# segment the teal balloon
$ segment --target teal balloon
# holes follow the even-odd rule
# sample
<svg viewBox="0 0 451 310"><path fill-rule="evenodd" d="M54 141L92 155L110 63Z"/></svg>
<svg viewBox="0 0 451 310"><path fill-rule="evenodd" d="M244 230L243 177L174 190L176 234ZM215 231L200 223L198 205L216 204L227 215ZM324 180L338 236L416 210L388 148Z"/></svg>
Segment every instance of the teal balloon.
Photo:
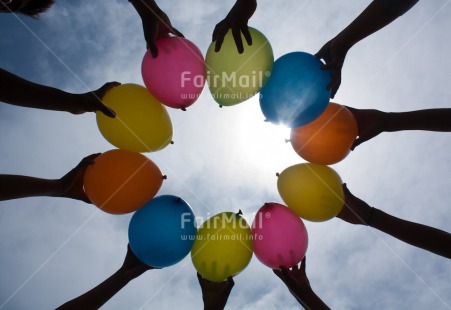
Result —
<svg viewBox="0 0 451 310"><path fill-rule="evenodd" d="M145 205L134 213L129 224L128 234L129 238L129 243L133 252L140 261L150 266L161 268L170 266L179 262L190 252L196 236L197 230L195 223L195 216L190 206L182 199L178 197L170 195L164 195L152 199Z"/></svg>
<svg viewBox="0 0 451 310"><path fill-rule="evenodd" d="M322 62L313 55L303 52L292 52L281 57L275 61L273 67L270 79L261 90L260 95L260 106L263 113L268 121L275 124L281 124L293 128L305 125L316 119L325 109L330 99L331 91L326 89L331 80L331 76L329 70L321 70Z"/></svg>

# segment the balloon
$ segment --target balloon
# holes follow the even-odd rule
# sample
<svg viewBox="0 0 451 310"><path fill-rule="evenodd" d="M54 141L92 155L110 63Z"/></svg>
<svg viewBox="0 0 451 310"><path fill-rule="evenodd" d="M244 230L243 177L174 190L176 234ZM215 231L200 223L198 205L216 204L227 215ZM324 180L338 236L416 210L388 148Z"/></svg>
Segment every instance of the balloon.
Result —
<svg viewBox="0 0 451 310"><path fill-rule="evenodd" d="M163 195L150 200L147 204L136 212L131 219L128 230L129 242L133 252L140 261L150 266L161 268L173 265L182 260L190 251L196 237L196 233L195 216L190 206L182 199L178 197L170 195Z"/></svg>
<svg viewBox="0 0 451 310"><path fill-rule="evenodd" d="M327 166L315 164L307 163L305 164L298 164L287 168L279 175L277 183L278 190L281 197L288 207L303 219L316 222L326 221L336 216L341 210L344 204L344 197L341 178L335 171Z"/></svg>
<svg viewBox="0 0 451 310"><path fill-rule="evenodd" d="M245 39L242 34L242 39L244 46L244 52L239 55L231 30L229 30L225 37L220 51L215 53L215 42L211 42L206 55L206 60L207 82L211 93L215 101L221 105L226 106L231 106L242 102L250 98L260 91L261 87L266 83L271 73L274 58L272 48L267 39L262 33L253 28L249 27L249 30L252 37L252 46L247 45Z"/></svg>
<svg viewBox="0 0 451 310"><path fill-rule="evenodd" d="M350 111L345 106L330 102L323 113L316 119L308 124L291 130L291 143L294 150L304 159L312 163L328 165L336 163L345 158L349 153L352 145L358 134L357 122Z"/></svg>
<svg viewBox="0 0 451 310"><path fill-rule="evenodd" d="M325 109L329 101L331 91L327 90L327 86L330 82L331 78L330 72L325 70L320 69L323 63L313 55L303 52L291 52L275 60L271 76L267 84L261 89L260 104L261 110L269 122L277 124L282 124L292 128L302 126L316 119Z"/></svg>
<svg viewBox="0 0 451 310"><path fill-rule="evenodd" d="M271 202L264 205L257 212L252 225L252 229L254 252L257 258L265 265L273 269L277 269L281 266L286 268L290 268L298 264L303 258L307 250L308 242L308 236L306 228L301 219L292 211L282 204Z"/></svg>
<svg viewBox="0 0 451 310"><path fill-rule="evenodd" d="M84 186L86 194L93 204L107 213L118 214L130 213L138 209L156 195L162 185L163 177L158 166L145 156L139 153L116 149L104 153L95 158L93 165L88 166L84 176Z"/></svg>
<svg viewBox="0 0 451 310"><path fill-rule="evenodd" d="M157 151L167 146L171 141L173 132L171 121L167 112L163 105L144 87L136 84L123 84L108 91L102 99L105 104L116 112L116 118L112 118L105 116L102 112L97 112L97 123L100 131L106 140L118 148L136 152L146 152Z"/></svg>
<svg viewBox="0 0 451 310"><path fill-rule="evenodd" d="M142 64L142 74L144 82L147 88L166 106L178 109L184 109L194 103L198 98L203 89L205 82L205 71L203 55L196 45L187 39L180 37L168 37L158 40L156 43L158 50L158 56L154 59L149 51L145 53Z"/></svg>
<svg viewBox="0 0 451 310"><path fill-rule="evenodd" d="M230 212L224 212L213 216L202 224L198 231L197 236L191 251L191 258L196 269L205 279L215 282L220 282L224 281L230 276L234 276L239 273L247 266L251 259L253 251L251 230L245 219L238 214Z"/></svg>

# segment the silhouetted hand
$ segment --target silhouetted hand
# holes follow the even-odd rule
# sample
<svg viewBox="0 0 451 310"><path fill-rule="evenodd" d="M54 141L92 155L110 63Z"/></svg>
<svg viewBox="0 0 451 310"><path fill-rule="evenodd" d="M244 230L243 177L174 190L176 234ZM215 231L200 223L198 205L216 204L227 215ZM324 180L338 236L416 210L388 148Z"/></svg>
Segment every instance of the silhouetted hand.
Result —
<svg viewBox="0 0 451 310"><path fill-rule="evenodd" d="M248 29L248 21L252 16L256 10L257 4L256 0L237 0L237 1L228 14L225 19L224 19L215 26L212 37L212 41L215 42L215 52L220 51L225 36L230 29L232 30L232 34L238 51L241 54L244 50L241 35L242 32L244 36L248 45L252 45L252 40L251 35Z"/></svg>
<svg viewBox="0 0 451 310"><path fill-rule="evenodd" d="M78 97L70 109L70 112L74 114L81 114L87 112L91 112L100 111L109 117L114 118L116 115L114 111L110 108L103 104L102 99L105 94L111 89L122 84L118 82L108 82L98 89L94 91L82 94L77 95Z"/></svg>
<svg viewBox="0 0 451 310"><path fill-rule="evenodd" d="M153 58L158 57L158 50L156 45L156 41L161 38L167 37L171 34L178 36L183 37L183 34L173 27L168 16L158 7L154 0L130 0L140 16L142 20L144 35L145 39L147 43L147 47L150 51Z"/></svg>
<svg viewBox="0 0 451 310"><path fill-rule="evenodd" d="M298 264L290 269L282 267L279 269L273 269L273 271L286 285L292 293L300 292L310 287L310 283L307 277L306 272L306 257L304 257L299 268Z"/></svg>
<svg viewBox="0 0 451 310"><path fill-rule="evenodd" d="M81 200L87 203L91 203L85 192L83 188L83 180L85 172L88 166L94 163L95 158L101 154L99 153L88 156L81 160L79 164L64 176L58 181L61 189L61 193L57 196Z"/></svg>
<svg viewBox="0 0 451 310"><path fill-rule="evenodd" d="M331 98L335 98L334 97L341 83L341 72L344 61L349 48L340 43L340 40L334 38L326 43L315 55L318 58L324 60L326 64L322 66L321 70L330 70L331 76L331 82L327 85L327 90L331 90Z"/></svg>
<svg viewBox="0 0 451 310"><path fill-rule="evenodd" d="M234 281L232 277L228 277L226 281L217 283L218 282L213 282L203 278L198 272L197 274L198 279L202 290L202 295L204 303L204 309L215 310L219 310L224 309L231 291L234 285Z"/></svg>
<svg viewBox="0 0 451 310"><path fill-rule="evenodd" d="M340 212L337 217L349 223L354 224L360 224L367 225L372 213L372 208L367 203L360 199L354 196L347 188L346 184L343 184L343 188L345 199L345 204Z"/></svg>
<svg viewBox="0 0 451 310"><path fill-rule="evenodd" d="M369 140L383 132L384 122L384 117L386 113L378 110L372 109L363 109L361 110L349 107L346 107L350 110L357 122L358 128L358 138L354 142L351 149L354 150L354 148L364 142Z"/></svg>
<svg viewBox="0 0 451 310"><path fill-rule="evenodd" d="M130 246L130 244L128 244L127 249L127 253L123 264L120 269L121 273L122 271L126 277L132 279L130 278L135 278L139 276L146 271L152 269L156 269L141 262L135 255L132 250Z"/></svg>

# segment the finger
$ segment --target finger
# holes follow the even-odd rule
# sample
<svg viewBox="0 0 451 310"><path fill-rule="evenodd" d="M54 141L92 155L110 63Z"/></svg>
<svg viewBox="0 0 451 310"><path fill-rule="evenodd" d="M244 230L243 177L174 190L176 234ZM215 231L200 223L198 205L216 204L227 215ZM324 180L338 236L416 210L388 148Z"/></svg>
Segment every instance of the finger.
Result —
<svg viewBox="0 0 451 310"><path fill-rule="evenodd" d="M94 159L98 157L98 156L103 153L94 153L96 154L92 154L88 156L87 156L81 160L80 164L85 164L85 163L89 164L89 165L94 163Z"/></svg>
<svg viewBox="0 0 451 310"><path fill-rule="evenodd" d="M183 37L184 39L184 36L180 31L173 27L171 27L171 33L179 37Z"/></svg>
<svg viewBox="0 0 451 310"><path fill-rule="evenodd" d="M215 48L215 52L219 52L222 46L224 39L225 36L227 32L223 33L225 32L221 29L222 30L218 30L217 36L216 39Z"/></svg>
<svg viewBox="0 0 451 310"><path fill-rule="evenodd" d="M241 28L241 30L245 38L248 45L251 46L252 44L252 38L248 28L246 24L245 26Z"/></svg>
<svg viewBox="0 0 451 310"><path fill-rule="evenodd" d="M153 58L156 58L158 55L158 50L154 40L150 41L148 41L148 48Z"/></svg>
<svg viewBox="0 0 451 310"><path fill-rule="evenodd" d="M305 272L306 268L306 256L304 256L303 260L302 258L300 269Z"/></svg>
<svg viewBox="0 0 451 310"><path fill-rule="evenodd" d="M114 110L103 104L100 104L98 108L98 111L102 112L105 115L111 118L115 118L116 116L116 114Z"/></svg>
<svg viewBox="0 0 451 310"><path fill-rule="evenodd" d="M335 60L334 60L330 62L327 62L326 60L326 64L322 65L321 70L328 70L337 69L337 68L339 64L339 62Z"/></svg>
<svg viewBox="0 0 451 310"><path fill-rule="evenodd" d="M232 29L232 34L239 54L242 54L244 50L240 30L240 29L235 27L233 28Z"/></svg>
<svg viewBox="0 0 451 310"><path fill-rule="evenodd" d="M335 96L338 90L341 83L338 83L337 85L332 88L331 96L332 100Z"/></svg>
<svg viewBox="0 0 451 310"><path fill-rule="evenodd" d="M197 272L197 276L199 283L202 289L203 287L204 284L203 283L204 279L203 278L199 273L200 272Z"/></svg>
<svg viewBox="0 0 451 310"><path fill-rule="evenodd" d="M212 34L212 42L215 42L217 40L218 34L220 28L220 24L222 23L218 23L215 27Z"/></svg>

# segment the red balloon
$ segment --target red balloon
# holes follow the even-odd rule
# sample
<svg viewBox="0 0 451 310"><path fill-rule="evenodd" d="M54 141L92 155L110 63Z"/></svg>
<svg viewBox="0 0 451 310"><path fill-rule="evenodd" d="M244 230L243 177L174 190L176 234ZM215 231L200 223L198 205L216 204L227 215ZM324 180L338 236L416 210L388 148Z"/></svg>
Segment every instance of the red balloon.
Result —
<svg viewBox="0 0 451 310"><path fill-rule="evenodd" d="M254 252L257 258L265 265L273 269L277 269L281 266L286 268L290 268L298 264L303 258L307 250L308 242L308 236L306 228L302 220L295 213L285 206L278 203L273 202L267 203L258 210L252 225L252 229Z"/></svg>

